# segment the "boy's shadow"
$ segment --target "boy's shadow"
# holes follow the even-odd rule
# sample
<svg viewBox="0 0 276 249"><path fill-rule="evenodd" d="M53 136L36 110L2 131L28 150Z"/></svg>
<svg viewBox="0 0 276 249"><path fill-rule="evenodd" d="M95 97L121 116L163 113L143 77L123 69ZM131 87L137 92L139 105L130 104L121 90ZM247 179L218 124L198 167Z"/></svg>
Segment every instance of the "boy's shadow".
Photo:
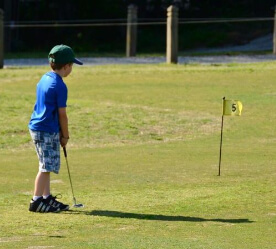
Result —
<svg viewBox="0 0 276 249"><path fill-rule="evenodd" d="M219 218L213 219L209 219L197 217L183 216L158 215L154 214L144 214L132 213L116 211L106 210L102 210L82 211L74 211L69 211L69 213L71 213L82 214L94 216L111 217L116 218L135 219L148 220L169 221L175 221L196 222L212 222L233 223L252 223L255 221L251 221L248 219L223 219Z"/></svg>

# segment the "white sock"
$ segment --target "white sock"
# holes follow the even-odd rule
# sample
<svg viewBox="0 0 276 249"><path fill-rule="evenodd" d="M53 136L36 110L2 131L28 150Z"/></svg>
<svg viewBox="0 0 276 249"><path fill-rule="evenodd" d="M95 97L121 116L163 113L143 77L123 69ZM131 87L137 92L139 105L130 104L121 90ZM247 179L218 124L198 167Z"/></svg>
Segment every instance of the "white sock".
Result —
<svg viewBox="0 0 276 249"><path fill-rule="evenodd" d="M51 195L46 195L45 197L43 194L43 198L46 199Z"/></svg>
<svg viewBox="0 0 276 249"><path fill-rule="evenodd" d="M33 199L35 201L42 197L43 196L33 196L32 200Z"/></svg>

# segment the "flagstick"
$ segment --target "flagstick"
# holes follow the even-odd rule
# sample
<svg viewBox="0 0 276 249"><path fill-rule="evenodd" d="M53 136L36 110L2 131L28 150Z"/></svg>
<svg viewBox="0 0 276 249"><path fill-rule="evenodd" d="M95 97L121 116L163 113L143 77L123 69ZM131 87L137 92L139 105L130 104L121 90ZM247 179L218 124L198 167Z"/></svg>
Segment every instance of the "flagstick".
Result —
<svg viewBox="0 0 276 249"><path fill-rule="evenodd" d="M220 145L220 149L219 164L219 171L218 176L220 176L221 168L221 161L222 151L222 147L223 131L224 115L224 105L225 97L223 97L222 100L222 115L221 130L221 136Z"/></svg>
<svg viewBox="0 0 276 249"><path fill-rule="evenodd" d="M220 146L220 150L219 165L219 171L218 176L220 176L221 166L221 161L222 149L222 145L223 131L223 127L224 115L222 115L221 130L221 135Z"/></svg>

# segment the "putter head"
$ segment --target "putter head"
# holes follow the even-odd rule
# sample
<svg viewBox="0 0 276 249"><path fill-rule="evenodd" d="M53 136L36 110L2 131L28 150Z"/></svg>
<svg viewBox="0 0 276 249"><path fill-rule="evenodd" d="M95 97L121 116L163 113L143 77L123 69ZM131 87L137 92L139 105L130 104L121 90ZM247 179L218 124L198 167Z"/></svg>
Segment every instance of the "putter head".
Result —
<svg viewBox="0 0 276 249"><path fill-rule="evenodd" d="M84 205L80 203L78 205L76 199L77 198L73 197L73 201L74 203L73 207L77 208L81 208L85 206Z"/></svg>
<svg viewBox="0 0 276 249"><path fill-rule="evenodd" d="M76 203L76 199L77 198L73 197L73 203L74 203L73 207L76 208L83 208L84 206L84 205L80 203L78 204Z"/></svg>
<svg viewBox="0 0 276 249"><path fill-rule="evenodd" d="M74 204L73 207L76 208L83 208L84 206L84 205L80 203L78 204Z"/></svg>

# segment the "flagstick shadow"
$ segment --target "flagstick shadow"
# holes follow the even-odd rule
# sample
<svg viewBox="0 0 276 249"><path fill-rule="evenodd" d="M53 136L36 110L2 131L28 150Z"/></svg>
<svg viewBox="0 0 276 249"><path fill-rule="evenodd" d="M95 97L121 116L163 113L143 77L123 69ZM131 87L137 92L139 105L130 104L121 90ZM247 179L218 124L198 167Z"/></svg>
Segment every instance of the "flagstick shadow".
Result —
<svg viewBox="0 0 276 249"><path fill-rule="evenodd" d="M174 221L195 222L212 222L233 223L252 223L255 221L251 221L247 219L223 219L219 218L215 219L209 219L197 217L183 216L172 216L166 215L146 214L130 213L117 211L103 210L94 210L92 211L73 211L71 212L82 213L86 215L96 216L107 217L117 218L134 219L147 220L168 221Z"/></svg>

